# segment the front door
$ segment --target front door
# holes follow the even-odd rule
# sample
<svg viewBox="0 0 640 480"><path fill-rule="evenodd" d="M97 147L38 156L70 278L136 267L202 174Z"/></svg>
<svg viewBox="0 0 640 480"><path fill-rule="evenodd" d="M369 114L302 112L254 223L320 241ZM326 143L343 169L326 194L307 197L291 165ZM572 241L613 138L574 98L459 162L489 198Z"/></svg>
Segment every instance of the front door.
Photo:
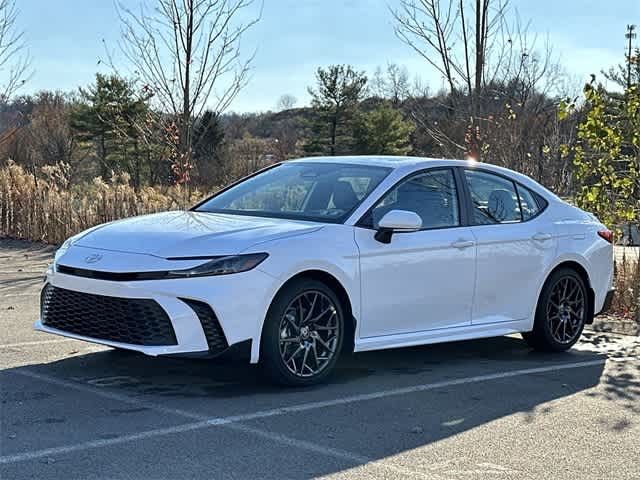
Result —
<svg viewBox="0 0 640 480"><path fill-rule="evenodd" d="M460 201L453 170L447 168L429 170L411 175L389 191L363 219L355 229L355 239L360 251L362 305L359 334L361 338L418 332L434 329L457 327L470 325L475 277L475 243L470 227L461 226ZM374 238L374 228L382 216L390 210L404 210L416 212L422 218L422 230L408 233L394 233L389 244L381 243Z"/></svg>

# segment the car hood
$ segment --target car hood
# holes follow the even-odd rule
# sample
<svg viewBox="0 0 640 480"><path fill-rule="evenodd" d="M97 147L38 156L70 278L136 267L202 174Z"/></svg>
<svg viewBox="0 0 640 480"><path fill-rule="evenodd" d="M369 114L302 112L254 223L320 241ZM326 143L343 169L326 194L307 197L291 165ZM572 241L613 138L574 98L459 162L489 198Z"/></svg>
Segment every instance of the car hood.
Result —
<svg viewBox="0 0 640 480"><path fill-rule="evenodd" d="M73 241L73 245L96 249L153 255L161 258L203 256L231 255L239 253L254 245L272 240L311 232L322 228L316 223L292 220L186 211L173 211L163 213L134 217L105 224L90 230Z"/></svg>

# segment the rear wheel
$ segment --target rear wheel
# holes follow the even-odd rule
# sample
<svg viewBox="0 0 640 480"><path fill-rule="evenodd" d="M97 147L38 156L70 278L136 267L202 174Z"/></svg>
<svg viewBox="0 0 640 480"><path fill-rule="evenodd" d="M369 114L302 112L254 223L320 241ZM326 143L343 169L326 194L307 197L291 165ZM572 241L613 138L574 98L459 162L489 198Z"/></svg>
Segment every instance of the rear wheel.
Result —
<svg viewBox="0 0 640 480"><path fill-rule="evenodd" d="M293 386L303 386L315 384L326 378L332 371L336 363L342 346L344 334L344 311L335 293L323 283L312 279L301 279L287 286L277 296L268 312L263 331L261 350L263 369L270 379L279 384Z"/></svg>
<svg viewBox="0 0 640 480"><path fill-rule="evenodd" d="M569 268L561 268L553 273L548 279L543 288L536 310L533 331L522 334L525 341L533 348L544 351L563 351L568 349L577 342L582 332L589 313L587 289L584 281L577 272Z"/></svg>

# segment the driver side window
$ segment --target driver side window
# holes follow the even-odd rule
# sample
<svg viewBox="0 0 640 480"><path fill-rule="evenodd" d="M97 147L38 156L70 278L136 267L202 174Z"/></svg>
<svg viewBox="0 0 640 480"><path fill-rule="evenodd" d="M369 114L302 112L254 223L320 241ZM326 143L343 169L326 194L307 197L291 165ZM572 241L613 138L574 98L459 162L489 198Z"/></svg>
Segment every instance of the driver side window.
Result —
<svg viewBox="0 0 640 480"><path fill-rule="evenodd" d="M449 169L438 169L410 176L385 194L372 210L370 215L364 223L371 227L376 227L383 216L391 210L402 210L414 212L422 219L422 229L430 229L460 226L458 199L453 171Z"/></svg>

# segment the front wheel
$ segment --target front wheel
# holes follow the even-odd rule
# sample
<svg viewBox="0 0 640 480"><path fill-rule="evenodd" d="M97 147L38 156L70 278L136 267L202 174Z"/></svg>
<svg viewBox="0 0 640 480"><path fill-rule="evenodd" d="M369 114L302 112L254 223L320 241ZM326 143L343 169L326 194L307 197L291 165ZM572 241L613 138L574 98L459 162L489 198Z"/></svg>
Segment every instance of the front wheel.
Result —
<svg viewBox="0 0 640 480"><path fill-rule="evenodd" d="M577 342L582 332L589 313L587 288L583 280L574 270L567 268L562 268L553 273L548 279L543 288L536 310L533 331L522 334L525 341L533 348L544 351L563 351L568 349Z"/></svg>
<svg viewBox="0 0 640 480"><path fill-rule="evenodd" d="M279 384L291 386L306 386L318 383L328 376L334 368L342 347L344 332L344 311L335 293L323 283L312 279L301 279L287 286L276 297L268 312L263 330L261 354L264 371L271 380Z"/></svg>

